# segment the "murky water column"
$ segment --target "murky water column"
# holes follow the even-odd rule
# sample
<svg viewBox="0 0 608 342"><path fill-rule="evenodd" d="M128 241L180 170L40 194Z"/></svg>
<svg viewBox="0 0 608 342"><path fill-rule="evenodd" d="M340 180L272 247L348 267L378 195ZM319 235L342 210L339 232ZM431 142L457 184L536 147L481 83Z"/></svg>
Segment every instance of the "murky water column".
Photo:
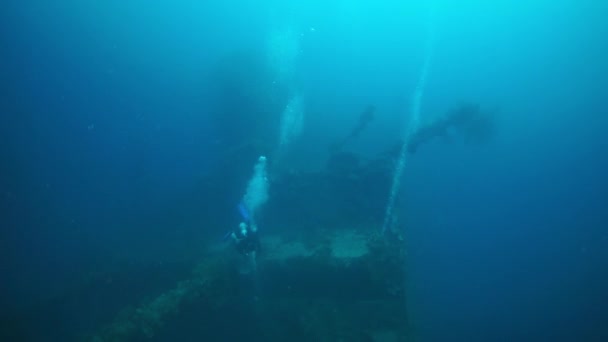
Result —
<svg viewBox="0 0 608 342"><path fill-rule="evenodd" d="M403 142L395 169L387 205L382 230L383 235L387 229L391 229L395 221L394 216L394 210L396 199L399 193L402 175L408 160L408 153L407 146L411 136L418 129L420 120L421 105L433 54L434 36L433 23L431 18L428 27L428 35L425 50L424 60L420 75L415 89L413 93L410 113L411 118L403 138Z"/></svg>
<svg viewBox="0 0 608 342"><path fill-rule="evenodd" d="M289 99L281 115L280 129L278 146L275 156L275 160L280 158L286 151L288 147L301 133L304 114L304 103L303 96L299 93L295 78L297 60L300 54L300 35L290 27L271 34L268 41L268 60L275 73L275 82L286 85L289 92Z"/></svg>
<svg viewBox="0 0 608 342"><path fill-rule="evenodd" d="M296 94L291 97L281 116L279 143L279 151L283 152L291 142L301 134L304 113L303 100L300 95Z"/></svg>

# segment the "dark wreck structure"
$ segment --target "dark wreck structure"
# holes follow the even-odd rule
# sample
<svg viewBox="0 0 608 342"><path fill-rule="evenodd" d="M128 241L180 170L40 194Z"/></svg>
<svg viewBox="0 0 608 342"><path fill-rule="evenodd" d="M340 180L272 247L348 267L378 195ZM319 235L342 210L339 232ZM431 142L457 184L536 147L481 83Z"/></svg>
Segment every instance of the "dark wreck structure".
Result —
<svg viewBox="0 0 608 342"><path fill-rule="evenodd" d="M395 164L402 141L372 159L364 159L344 148L367 129L377 110L371 105L364 109L354 128L334 146L324 169L314 172L285 171L272 173L269 199L258 222L262 228L259 252L253 261L237 251L229 240L207 239L198 259L182 264L129 265L100 271L84 281L79 288L38 310L40 316L31 321L45 321L38 328L43 337L55 336L64 341L246 341L408 341L411 336L408 313L406 260L408 244L400 233L403 229L381 234L381 226ZM262 62L237 55L218 68L214 96L218 101L211 113L220 141L214 166L190 195L174 205L169 222L173 225L181 218L198 221L213 236L219 236L237 226L240 220L236 206L242 197L255 160L261 155L272 155L280 121L280 113L286 104L288 89L274 83ZM420 128L407 143L408 152L415 153L424 144L437 137L455 134L482 140L491 134L491 120L475 105L458 106L440 119ZM72 323L65 323L66 312L72 313ZM51 319L60 311L63 322ZM23 337L16 334L7 338Z"/></svg>

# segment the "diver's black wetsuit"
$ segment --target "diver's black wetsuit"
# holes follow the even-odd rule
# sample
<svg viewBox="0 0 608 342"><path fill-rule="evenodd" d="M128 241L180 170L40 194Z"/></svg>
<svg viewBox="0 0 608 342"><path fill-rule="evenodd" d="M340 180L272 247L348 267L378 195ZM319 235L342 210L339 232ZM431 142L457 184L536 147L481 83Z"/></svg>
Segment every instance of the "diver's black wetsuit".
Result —
<svg viewBox="0 0 608 342"><path fill-rule="evenodd" d="M252 252L259 252L260 248L260 243L259 238L257 232L248 231L247 235L241 238L236 240L236 248L238 252L244 255L248 255Z"/></svg>

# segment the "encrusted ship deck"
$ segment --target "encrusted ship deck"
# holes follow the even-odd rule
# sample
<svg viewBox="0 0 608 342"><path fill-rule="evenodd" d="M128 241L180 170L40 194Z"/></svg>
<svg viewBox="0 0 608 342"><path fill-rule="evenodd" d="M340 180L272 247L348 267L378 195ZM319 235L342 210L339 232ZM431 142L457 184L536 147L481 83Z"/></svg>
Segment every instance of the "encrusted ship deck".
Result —
<svg viewBox="0 0 608 342"><path fill-rule="evenodd" d="M175 287L134 307L126 308L91 339L95 341L180 340L180 337L233 341L406 341L408 334L408 326L404 288L405 276L404 268L405 250L402 240L352 230L340 230L299 238L289 238L277 235L266 236L261 239L262 248L254 269L239 267L246 260L228 245L210 247L207 255L192 273L190 278L179 282Z"/></svg>

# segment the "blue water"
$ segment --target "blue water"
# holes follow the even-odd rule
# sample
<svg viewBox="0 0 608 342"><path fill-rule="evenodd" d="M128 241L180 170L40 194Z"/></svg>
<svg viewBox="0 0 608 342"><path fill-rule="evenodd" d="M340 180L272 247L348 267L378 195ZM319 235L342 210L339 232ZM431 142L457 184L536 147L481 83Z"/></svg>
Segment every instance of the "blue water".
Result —
<svg viewBox="0 0 608 342"><path fill-rule="evenodd" d="M178 210L219 159L222 137L211 128L209 113L217 102L208 90L214 87L211 72L229 54L239 50L263 53L269 32L287 26L299 33L301 50L296 73L307 107L303 133L291 151L292 168L305 170L322 168L328 143L348 132L362 108L373 102L378 116L353 147L363 155L373 156L401 137L409 118L409 104L423 64L428 25L434 25L434 52L421 105L421 121L432 120L456 104L470 100L496 110L497 133L490 143L480 145L432 141L412 157L405 168L401 190L407 225L410 312L419 341L608 341L608 152L606 94L608 87L608 5L601 1L482 1L419 3L348 1L239 1L229 4L222 1L72 1L14 0L0 4L1 79L0 156L2 164L0 266L3 274L0 305L6 315L70 290L81 274L121 258L162 262L194 256L198 247L184 242L224 234L226 229L210 228L186 217L181 223L149 221L149 212Z"/></svg>

